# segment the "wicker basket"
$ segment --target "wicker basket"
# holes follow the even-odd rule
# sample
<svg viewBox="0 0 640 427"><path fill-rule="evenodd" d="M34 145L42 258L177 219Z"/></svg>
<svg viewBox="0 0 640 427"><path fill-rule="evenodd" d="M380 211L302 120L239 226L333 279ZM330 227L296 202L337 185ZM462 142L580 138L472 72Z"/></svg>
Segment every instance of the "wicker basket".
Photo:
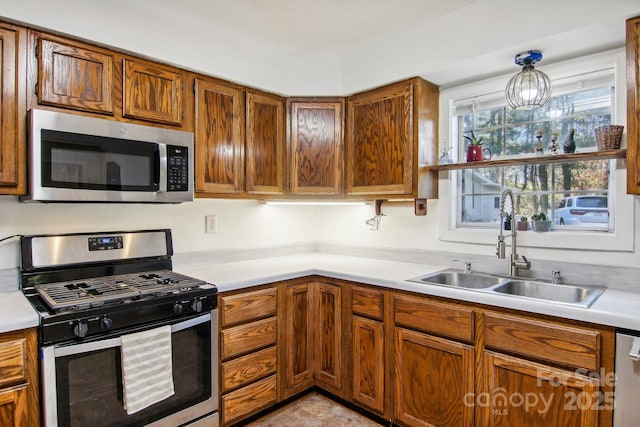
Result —
<svg viewBox="0 0 640 427"><path fill-rule="evenodd" d="M603 125L595 128L594 131L598 150L601 151L608 150L619 149L621 144L621 139L624 126L618 125Z"/></svg>

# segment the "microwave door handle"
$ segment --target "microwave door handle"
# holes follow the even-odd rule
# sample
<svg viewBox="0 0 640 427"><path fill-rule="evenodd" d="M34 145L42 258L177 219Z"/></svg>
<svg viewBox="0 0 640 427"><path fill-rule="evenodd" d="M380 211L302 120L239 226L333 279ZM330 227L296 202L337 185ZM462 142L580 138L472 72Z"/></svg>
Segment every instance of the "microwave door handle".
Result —
<svg viewBox="0 0 640 427"><path fill-rule="evenodd" d="M167 149L167 144L158 143L158 149L157 153L158 157L157 162L158 168L157 166L156 173L160 176L157 176L158 181L159 185L158 192L162 193L167 192L167 172L168 168Z"/></svg>

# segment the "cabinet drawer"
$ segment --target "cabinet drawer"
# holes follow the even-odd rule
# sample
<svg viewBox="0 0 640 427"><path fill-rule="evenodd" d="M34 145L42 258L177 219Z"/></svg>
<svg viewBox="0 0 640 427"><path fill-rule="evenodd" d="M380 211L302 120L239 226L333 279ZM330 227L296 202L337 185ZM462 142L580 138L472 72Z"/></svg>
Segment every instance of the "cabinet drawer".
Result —
<svg viewBox="0 0 640 427"><path fill-rule="evenodd" d="M411 329L415 329L427 332L469 342L473 341L474 333L474 310L460 306L432 301L423 298L400 295L394 297L394 318L395 324L404 326Z"/></svg>
<svg viewBox="0 0 640 427"><path fill-rule="evenodd" d="M26 339L21 338L0 342L0 387L10 385L26 382Z"/></svg>
<svg viewBox="0 0 640 427"><path fill-rule="evenodd" d="M276 317L265 319L247 324L238 326L222 331L222 358L225 359L274 344L276 341Z"/></svg>
<svg viewBox="0 0 640 427"><path fill-rule="evenodd" d="M242 388L222 396L222 412L223 424L225 425L250 415L275 403L277 399L277 387L276 376L274 375Z"/></svg>
<svg viewBox="0 0 640 427"><path fill-rule="evenodd" d="M531 357L574 367L597 370L599 366L600 334L598 331L525 318L497 313L485 313L485 346L506 351L527 357Z"/></svg>
<svg viewBox="0 0 640 427"><path fill-rule="evenodd" d="M245 385L272 374L276 373L276 347L269 347L269 348L223 363L222 370L222 394L229 391Z"/></svg>
<svg viewBox="0 0 640 427"><path fill-rule="evenodd" d="M226 327L235 324L248 322L275 315L277 306L277 287L234 295L221 297L220 306L222 321L222 327Z"/></svg>
<svg viewBox="0 0 640 427"><path fill-rule="evenodd" d="M354 286L352 289L352 309L353 313L366 317L378 320L382 320L383 314L383 292L378 290Z"/></svg>

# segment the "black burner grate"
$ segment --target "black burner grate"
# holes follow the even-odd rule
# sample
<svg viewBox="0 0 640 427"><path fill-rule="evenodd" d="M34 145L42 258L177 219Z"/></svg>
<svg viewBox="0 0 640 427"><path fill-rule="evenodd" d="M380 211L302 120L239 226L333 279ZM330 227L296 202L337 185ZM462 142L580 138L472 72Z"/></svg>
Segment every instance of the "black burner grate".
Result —
<svg viewBox="0 0 640 427"><path fill-rule="evenodd" d="M36 285L35 288L38 293L53 311L65 309L76 308L96 307L109 303L116 303L131 299L146 297L155 295L178 294L182 291L205 284L205 282L167 270L159 270L150 272L116 275L79 280L75 281L59 282Z"/></svg>

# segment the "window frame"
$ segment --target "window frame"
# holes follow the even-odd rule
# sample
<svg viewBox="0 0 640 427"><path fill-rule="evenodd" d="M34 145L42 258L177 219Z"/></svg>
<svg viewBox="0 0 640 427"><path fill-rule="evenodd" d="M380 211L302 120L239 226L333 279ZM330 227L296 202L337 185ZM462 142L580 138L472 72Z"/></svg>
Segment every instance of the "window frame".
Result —
<svg viewBox="0 0 640 427"><path fill-rule="evenodd" d="M626 194L626 160L611 160L610 200L613 208L615 231L605 231L558 230L544 233L530 231L518 233L518 244L523 247L555 248L560 249L579 249L602 251L633 251L634 241L634 233L628 232L634 228L634 197ZM612 122L626 126L626 58L624 49L620 48L579 58L542 66L542 70L546 72L552 80L573 80L575 85L579 85L579 78L572 78L578 69L583 73L590 73L609 68L614 68L615 80L614 104L612 108ZM491 245L495 244L496 228L457 227L457 170L439 172L440 196L438 207L438 233L440 241ZM453 141L452 120L454 116L454 102L462 99L476 97L480 94L495 94L503 91L507 81L518 69L514 69L513 73L493 78L444 89L440 92L440 141ZM451 144L451 158L458 158L457 144ZM626 133L621 144L626 147Z"/></svg>

